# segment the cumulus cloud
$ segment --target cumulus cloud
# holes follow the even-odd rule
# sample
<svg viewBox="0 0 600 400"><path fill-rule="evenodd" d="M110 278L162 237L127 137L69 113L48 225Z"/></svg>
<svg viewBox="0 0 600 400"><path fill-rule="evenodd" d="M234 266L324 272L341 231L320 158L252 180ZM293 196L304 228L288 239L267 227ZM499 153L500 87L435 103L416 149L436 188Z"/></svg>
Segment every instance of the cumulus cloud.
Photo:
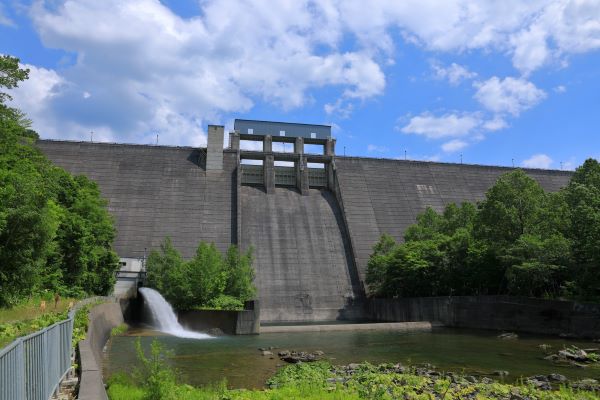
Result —
<svg viewBox="0 0 600 400"><path fill-rule="evenodd" d="M441 146L443 151L448 153L455 152L464 148L469 145L468 144L468 143L462 140L455 139L445 143Z"/></svg>
<svg viewBox="0 0 600 400"><path fill-rule="evenodd" d="M502 80L495 76L485 81L473 83L477 90L474 97L487 109L496 113L508 113L517 116L523 111L528 109L536 105L546 97L546 93L542 90L537 88L534 84L522 78L517 78L507 77Z"/></svg>
<svg viewBox="0 0 600 400"><path fill-rule="evenodd" d="M497 115L491 119L484 122L482 126L485 130L490 131L495 131L507 128L508 124L505 120L505 119Z"/></svg>
<svg viewBox="0 0 600 400"><path fill-rule="evenodd" d="M549 169L554 161L546 154L535 154L530 157L522 162L522 166L526 168L534 168Z"/></svg>
<svg viewBox="0 0 600 400"><path fill-rule="evenodd" d="M396 32L405 40L430 51L452 53L479 50L507 55L524 76L554 62L567 62L569 55L600 49L600 2L593 0L480 1L476 0L410 0L398 2L375 0L367 6L360 0L335 1L206 0L201 2L198 16L183 19L158 0L68 0L46 1L34 1L29 13L44 46L74 54L74 64L55 71L62 83L39 105L19 102L28 96L24 88L17 104L31 113L30 106L46 123L37 127L45 137L72 132L83 132L93 129L120 140L142 142L152 140L156 131L173 144L196 144L205 142L203 127L210 122L220 122L232 113L247 112L259 102L266 102L287 111L314 103L312 92L326 87L335 91L337 99L321 106L329 114L347 118L353 111L353 104L382 95L386 87L385 68L394 62ZM541 101L546 94L523 78L494 78L478 85L476 99L495 113L516 115ZM435 72L452 84L476 77L467 67L454 63ZM469 131L474 122L463 115L448 119L450 132ZM417 123L437 123L430 119L413 121L414 132L437 132L440 128L419 128ZM11 22L0 9L0 23ZM431 133L449 137L457 134ZM503 127L500 118L494 126Z"/></svg>
<svg viewBox="0 0 600 400"><path fill-rule="evenodd" d="M434 77L438 79L447 80L452 85L457 85L461 82L465 80L472 79L478 75L474 72L469 71L466 67L459 65L455 63L450 64L447 68L435 63L431 65L434 72Z"/></svg>
<svg viewBox="0 0 600 400"><path fill-rule="evenodd" d="M249 111L257 101L266 101L284 109L302 107L311 101L309 90L326 86L340 87L340 99L345 101L364 100L382 93L385 87L385 76L372 54L363 49L341 51L336 47L342 32L335 22L337 12L332 5L303 2L203 2L201 15L194 18L181 18L157 0L104 1L83 0L74 1L69 0L50 5L38 1L31 8L31 17L45 45L78 54L76 64L61 72L62 79L68 83L62 92L47 105L58 121L65 121L54 130L62 130L67 122L83 128L109 122L112 135L123 139L143 142L153 138L157 130L173 144L204 142L203 126L227 113ZM348 114L352 109L352 104L344 103L338 108ZM53 136L45 129L41 129L41 134ZM17 103L29 112L28 104Z"/></svg>
<svg viewBox="0 0 600 400"><path fill-rule="evenodd" d="M462 114L451 113L440 116L435 116L429 113L425 113L411 118L407 125L401 128L401 132L408 134L415 134L424 136L429 139L438 139L452 137L461 137L466 136L471 133L474 129L480 125L481 121L478 115L474 114Z"/></svg>
<svg viewBox="0 0 600 400"><path fill-rule="evenodd" d="M462 149L466 147L470 144L484 139L486 133L503 129L508 126L505 120L501 117L496 115L490 119L483 113L479 112L467 113L457 113L459 112L447 113L439 116L426 112L419 115L411 117L406 125L398 129L403 133L420 135L432 140L441 139L452 139L442 144L441 149L448 154Z"/></svg>

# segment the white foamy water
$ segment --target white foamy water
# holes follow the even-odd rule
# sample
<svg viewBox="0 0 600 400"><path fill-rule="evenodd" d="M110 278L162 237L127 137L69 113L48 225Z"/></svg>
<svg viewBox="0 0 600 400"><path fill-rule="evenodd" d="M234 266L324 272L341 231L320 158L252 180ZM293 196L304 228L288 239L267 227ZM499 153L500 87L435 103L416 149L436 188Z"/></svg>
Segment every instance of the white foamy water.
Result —
<svg viewBox="0 0 600 400"><path fill-rule="evenodd" d="M150 311L155 325L153 328L162 332L170 334L178 337L198 339L207 339L212 338L212 336L202 333L187 330L180 325L171 305L167 302L159 292L151 288L140 288L139 291L144 298L146 305Z"/></svg>

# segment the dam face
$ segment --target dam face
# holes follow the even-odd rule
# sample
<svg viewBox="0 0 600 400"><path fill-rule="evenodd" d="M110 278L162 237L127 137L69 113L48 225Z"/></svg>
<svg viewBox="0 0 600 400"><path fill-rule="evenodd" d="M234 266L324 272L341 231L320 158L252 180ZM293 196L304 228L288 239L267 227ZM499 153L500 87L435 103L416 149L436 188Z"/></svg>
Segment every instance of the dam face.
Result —
<svg viewBox="0 0 600 400"><path fill-rule="evenodd" d="M200 241L213 242L223 252L233 243L244 249L253 248L262 322L303 322L342 319L361 319L366 267L373 246L384 232L401 241L406 228L416 222L416 216L428 206L440 211L451 202L480 201L498 177L511 168L379 159L341 157L334 155L335 143L328 126L236 120L234 132L230 133L230 148L223 149L223 127L209 126L208 148L174 147L40 140L37 145L50 160L74 174L83 174L97 182L118 229L114 248L122 259L141 259L169 236L185 258L191 257ZM568 183L571 173L562 171L526 170L527 174L539 182L547 191L557 191ZM239 141L255 141L262 150L242 150ZM305 145L320 146L322 152L304 153ZM294 149L293 153L281 151L287 143Z"/></svg>

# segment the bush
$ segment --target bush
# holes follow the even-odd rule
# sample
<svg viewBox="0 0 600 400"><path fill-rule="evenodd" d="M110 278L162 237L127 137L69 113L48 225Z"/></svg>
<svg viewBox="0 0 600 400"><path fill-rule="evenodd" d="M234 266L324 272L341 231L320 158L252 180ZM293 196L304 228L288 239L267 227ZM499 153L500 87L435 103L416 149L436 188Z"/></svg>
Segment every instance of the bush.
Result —
<svg viewBox="0 0 600 400"><path fill-rule="evenodd" d="M147 270L147 285L156 289L177 309L208 308L242 310L244 302L251 299L256 293L256 289L253 283L254 278L252 249L245 253L241 253L236 246L230 246L224 258L214 244L200 243L194 257L186 262L175 248L170 239L166 238L158 250L153 250L149 255L146 266Z"/></svg>
<svg viewBox="0 0 600 400"><path fill-rule="evenodd" d="M206 308L220 310L243 310L245 304L239 299L229 295L222 294L214 298L209 301Z"/></svg>

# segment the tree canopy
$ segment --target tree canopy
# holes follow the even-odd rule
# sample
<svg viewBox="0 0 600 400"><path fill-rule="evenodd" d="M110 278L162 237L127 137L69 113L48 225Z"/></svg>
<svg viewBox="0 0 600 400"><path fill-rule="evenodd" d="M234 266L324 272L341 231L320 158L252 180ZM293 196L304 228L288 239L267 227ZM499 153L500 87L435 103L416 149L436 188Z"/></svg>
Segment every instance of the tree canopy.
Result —
<svg viewBox="0 0 600 400"><path fill-rule="evenodd" d="M212 243L200 242L197 248L195 257L185 262L169 238L166 238L158 250L153 250L150 254L147 261L147 285L156 289L175 307L179 309L190 309L200 307L223 309L241 309L244 302L253 298L257 292L253 283L254 277L252 248L243 254L235 245L231 245L224 256Z"/></svg>
<svg viewBox="0 0 600 400"><path fill-rule="evenodd" d="M556 193L548 193L534 180L518 169L501 176L478 205L468 203L448 205L441 214L429 207L417 217L417 222L405 232L404 243L398 244L389 235L383 235L375 247L368 263L366 281L371 295L389 297L496 294L505 294L544 297L566 297L596 300L600 298L600 194L600 165L596 160L590 159L577 169L567 187Z"/></svg>
<svg viewBox="0 0 600 400"><path fill-rule="evenodd" d="M73 176L64 170L51 164L35 146L36 133L31 130L29 122L20 110L7 106L6 102L11 96L3 90L15 88L19 82L27 78L28 71L19 67L19 60L9 56L0 56L0 142L0 307L13 304L28 296L49 291L71 296L82 296L86 294L108 294L112 289L114 282L114 272L118 266L118 259L112 248L115 232L112 220L96 184L83 176Z"/></svg>

